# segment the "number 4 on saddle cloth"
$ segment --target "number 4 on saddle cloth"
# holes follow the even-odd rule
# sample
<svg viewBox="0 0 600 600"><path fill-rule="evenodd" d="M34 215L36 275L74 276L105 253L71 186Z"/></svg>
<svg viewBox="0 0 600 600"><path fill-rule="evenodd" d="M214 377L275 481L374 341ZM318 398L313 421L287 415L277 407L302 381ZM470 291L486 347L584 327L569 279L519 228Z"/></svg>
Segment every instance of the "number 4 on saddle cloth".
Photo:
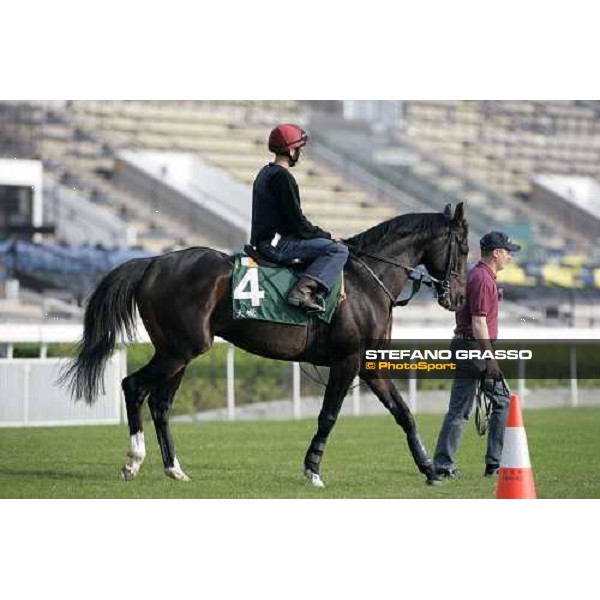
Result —
<svg viewBox="0 0 600 600"><path fill-rule="evenodd" d="M244 255L236 255L232 281L233 296L232 301L234 319L252 319L296 325L303 325L315 316L326 323L330 322L338 302L344 299L342 275L325 299L325 312L314 315L309 315L302 309L288 304L287 299L288 291L296 282L300 275L291 268L284 266L271 267L260 265L252 258Z"/></svg>

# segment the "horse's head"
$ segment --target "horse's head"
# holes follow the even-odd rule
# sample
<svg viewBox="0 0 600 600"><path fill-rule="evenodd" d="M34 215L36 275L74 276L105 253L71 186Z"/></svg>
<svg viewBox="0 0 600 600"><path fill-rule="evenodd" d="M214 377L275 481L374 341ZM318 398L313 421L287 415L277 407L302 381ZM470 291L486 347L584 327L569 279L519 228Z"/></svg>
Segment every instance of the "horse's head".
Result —
<svg viewBox="0 0 600 600"><path fill-rule="evenodd" d="M463 203L458 203L453 217L450 204L446 206L443 214L447 225L441 228L438 236L428 245L423 259L423 263L431 275L440 281L435 284L438 295L438 303L444 308L451 311L456 311L461 308L466 296L466 285L468 245L468 226L464 214Z"/></svg>

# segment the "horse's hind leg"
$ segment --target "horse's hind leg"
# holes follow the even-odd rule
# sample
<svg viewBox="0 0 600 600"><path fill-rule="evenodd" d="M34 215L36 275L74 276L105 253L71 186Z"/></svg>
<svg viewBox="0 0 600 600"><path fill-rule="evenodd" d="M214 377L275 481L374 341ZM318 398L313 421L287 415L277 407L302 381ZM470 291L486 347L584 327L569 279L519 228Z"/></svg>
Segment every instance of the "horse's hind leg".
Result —
<svg viewBox="0 0 600 600"><path fill-rule="evenodd" d="M184 473L175 454L175 449L169 425L169 418L174 396L181 382L185 371L185 366L169 380L152 391L149 398L149 405L151 413L153 419L162 456L165 474L171 478L183 481L189 481L189 477Z"/></svg>
<svg viewBox="0 0 600 600"><path fill-rule="evenodd" d="M427 482L430 486L441 481L440 477L435 473L432 462L418 433L415 421L413 416L401 395L396 388L392 380L388 379L381 379L363 378L361 372L361 377L367 384L372 391L390 412L396 421L403 429L407 437L407 442L413 458L420 472L424 474L427 478Z"/></svg>
<svg viewBox="0 0 600 600"><path fill-rule="evenodd" d="M127 417L130 435L130 445L127 455L127 460L121 471L122 478L126 480L131 480L137 476L146 456L146 451L141 410L143 403L149 390L143 385L145 373L151 369L152 361L141 369L125 377L122 382L122 388L124 393Z"/></svg>
<svg viewBox="0 0 600 600"><path fill-rule="evenodd" d="M167 361L155 355L147 365L123 379L122 384L125 400L130 436L130 445L127 455L127 460L121 471L122 479L130 480L136 477L146 456L146 452L141 409L145 398L154 387L183 366L181 362Z"/></svg>

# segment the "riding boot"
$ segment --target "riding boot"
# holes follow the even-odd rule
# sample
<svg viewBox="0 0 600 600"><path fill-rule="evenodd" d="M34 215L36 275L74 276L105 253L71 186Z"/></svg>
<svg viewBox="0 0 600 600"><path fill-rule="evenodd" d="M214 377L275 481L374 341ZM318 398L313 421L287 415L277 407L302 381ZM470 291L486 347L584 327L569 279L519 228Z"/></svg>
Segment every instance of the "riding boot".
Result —
<svg viewBox="0 0 600 600"><path fill-rule="evenodd" d="M301 277L300 279L288 293L287 300L289 304L303 308L308 312L324 312L325 308L323 305L318 303L314 296L314 295L318 290L319 283L307 277Z"/></svg>

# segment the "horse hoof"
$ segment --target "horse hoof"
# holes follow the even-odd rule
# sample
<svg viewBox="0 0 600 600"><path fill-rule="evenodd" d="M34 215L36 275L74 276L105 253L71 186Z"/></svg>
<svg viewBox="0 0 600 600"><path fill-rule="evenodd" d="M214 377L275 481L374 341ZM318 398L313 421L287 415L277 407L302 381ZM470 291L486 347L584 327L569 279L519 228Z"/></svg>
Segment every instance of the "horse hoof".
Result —
<svg viewBox="0 0 600 600"><path fill-rule="evenodd" d="M307 469L304 473L310 484L314 487L321 488L325 487L323 482L319 475L319 474L313 472Z"/></svg>
<svg viewBox="0 0 600 600"><path fill-rule="evenodd" d="M443 482L443 478L439 474L434 471L427 474L426 485L433 486L441 485Z"/></svg>
<svg viewBox="0 0 600 600"><path fill-rule="evenodd" d="M130 481L134 479L138 475L139 471L139 467L136 469L129 465L124 465L121 471L121 479L125 481Z"/></svg>
<svg viewBox="0 0 600 600"><path fill-rule="evenodd" d="M426 485L431 486L437 486L442 485L442 480L438 478L431 478L426 480Z"/></svg>
<svg viewBox="0 0 600 600"><path fill-rule="evenodd" d="M188 482L192 480L178 467L171 467L164 470L166 476L175 480Z"/></svg>

